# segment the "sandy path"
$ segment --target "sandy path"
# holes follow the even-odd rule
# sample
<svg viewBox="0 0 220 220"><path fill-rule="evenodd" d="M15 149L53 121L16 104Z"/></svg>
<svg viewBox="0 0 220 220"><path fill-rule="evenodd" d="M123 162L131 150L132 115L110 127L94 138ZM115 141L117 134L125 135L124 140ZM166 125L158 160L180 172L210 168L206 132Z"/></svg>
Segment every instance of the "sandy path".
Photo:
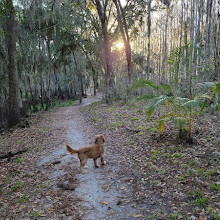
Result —
<svg viewBox="0 0 220 220"><path fill-rule="evenodd" d="M118 160L107 148L107 164L96 169L93 164L93 160L89 160L87 163L87 174L81 174L79 168L80 164L77 155L71 155L67 153L64 144L56 147L45 157L41 158L38 162L38 166L42 167L46 164L58 161L59 163L50 170L45 170L47 173L48 181L54 181L54 186L62 184L68 186L72 184L70 176L76 177L78 183L74 185L75 190L67 195L69 196L76 197L82 200L79 214L81 218L86 220L109 219L133 219L128 217L128 213L135 212L135 208L127 206L126 208L120 206L121 201L120 188L124 186L122 184L118 185L116 181L120 182L116 176L115 178L112 172L114 162L108 161L112 156L116 161ZM80 113L81 106L87 105L100 99L98 98L94 98L90 98L84 99L82 105L77 106L65 107L56 113L57 114L55 123L61 129L65 128L65 131L63 135L63 140L68 143L74 148L77 149L83 146L90 145L93 143L95 132L93 128L85 121L81 112ZM71 219L70 216L65 219Z"/></svg>

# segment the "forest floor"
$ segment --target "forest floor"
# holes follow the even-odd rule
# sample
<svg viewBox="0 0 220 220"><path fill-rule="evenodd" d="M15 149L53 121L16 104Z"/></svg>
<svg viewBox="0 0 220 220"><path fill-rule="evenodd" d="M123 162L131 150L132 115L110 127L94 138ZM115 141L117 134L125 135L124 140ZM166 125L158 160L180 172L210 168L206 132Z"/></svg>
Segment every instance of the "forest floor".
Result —
<svg viewBox="0 0 220 220"><path fill-rule="evenodd" d="M193 133L193 144L182 143L176 138L177 134L173 125L169 123L162 134L157 133L153 121L148 122L146 119L145 110L147 103L143 102L119 102L109 105L103 103L97 98L91 97L83 100L83 105L77 105L54 108L49 111L32 115L29 120L32 125L28 128L20 128L0 133L0 156L10 151L15 152L24 148L28 148L28 152L12 157L10 161L6 159L0 160L0 219L67 219L71 220L80 219L169 219L220 219L220 167L219 162L220 140L220 123L217 116L208 114L195 121ZM63 142L67 142L75 149L93 143L95 134L103 133L106 138L105 148L107 165L95 169L91 160L87 164L87 174L81 174L79 168L79 161L76 155L69 155L66 151Z"/></svg>

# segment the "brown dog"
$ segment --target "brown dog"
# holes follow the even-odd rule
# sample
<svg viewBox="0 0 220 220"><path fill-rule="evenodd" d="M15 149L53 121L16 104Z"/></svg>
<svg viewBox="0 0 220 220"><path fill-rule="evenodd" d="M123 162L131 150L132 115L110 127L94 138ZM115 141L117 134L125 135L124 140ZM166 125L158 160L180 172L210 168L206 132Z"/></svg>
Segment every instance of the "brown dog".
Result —
<svg viewBox="0 0 220 220"><path fill-rule="evenodd" d="M83 173L85 173L84 168L89 158L93 158L95 167L97 168L100 166L97 164L97 160L100 156L101 162L102 166L103 165L107 162L104 161L104 149L103 145L105 141L105 139L104 135L100 134L102 135L96 135L95 137L95 141L93 146L89 146L83 147L78 150L76 150L72 148L68 145L66 144L67 151L71 153L71 154L75 154L78 153L78 157L80 160L80 168Z"/></svg>

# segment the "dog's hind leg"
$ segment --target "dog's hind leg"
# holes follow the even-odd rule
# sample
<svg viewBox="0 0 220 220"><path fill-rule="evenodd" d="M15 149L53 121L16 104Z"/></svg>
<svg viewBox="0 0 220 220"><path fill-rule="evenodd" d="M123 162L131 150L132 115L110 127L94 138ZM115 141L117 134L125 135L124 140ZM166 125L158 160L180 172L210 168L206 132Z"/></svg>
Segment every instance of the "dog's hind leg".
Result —
<svg viewBox="0 0 220 220"><path fill-rule="evenodd" d="M94 161L94 166L97 168L99 168L99 165L97 163L97 159L93 159Z"/></svg>
<svg viewBox="0 0 220 220"><path fill-rule="evenodd" d="M81 159L80 157L80 169L82 173L87 173L85 170L85 166L87 162L88 158L85 158Z"/></svg>

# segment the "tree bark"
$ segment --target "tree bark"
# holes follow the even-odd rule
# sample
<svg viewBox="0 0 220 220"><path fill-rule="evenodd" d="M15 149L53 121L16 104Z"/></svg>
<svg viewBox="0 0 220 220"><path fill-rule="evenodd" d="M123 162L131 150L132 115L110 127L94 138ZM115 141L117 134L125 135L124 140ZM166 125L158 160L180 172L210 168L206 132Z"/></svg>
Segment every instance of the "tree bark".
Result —
<svg viewBox="0 0 220 220"><path fill-rule="evenodd" d="M101 24L103 37L104 39L104 48L105 64L106 82L106 87L105 96L106 102L110 102L112 97L114 86L114 76L112 68L112 57L110 41L108 32L107 27L106 6L107 7L108 0L106 0L104 7L103 8L99 0L95 0L97 10Z"/></svg>
<svg viewBox="0 0 220 220"><path fill-rule="evenodd" d="M127 22L126 22L124 10L121 4L120 0L113 0L114 3L116 7L117 13L117 18L120 29L122 36L123 41L124 43L126 56L127 64L128 76L129 82L131 82L132 70L131 50L129 35L128 32L128 29Z"/></svg>
<svg viewBox="0 0 220 220"><path fill-rule="evenodd" d="M7 17L6 22L6 28L7 32L6 37L8 52L8 71L9 99L9 111L8 126L11 127L19 123L21 119L20 112L20 107L21 102L20 101L19 86L17 69L16 42L16 26L15 15L15 11L12 0L7 0L5 4L6 6L6 13Z"/></svg>
<svg viewBox="0 0 220 220"><path fill-rule="evenodd" d="M153 1L149 0L148 3L148 17L147 21L148 27L148 47L147 62L147 80L149 80L150 72L150 49L151 43L150 45L151 41L150 43L151 39L151 2Z"/></svg>

